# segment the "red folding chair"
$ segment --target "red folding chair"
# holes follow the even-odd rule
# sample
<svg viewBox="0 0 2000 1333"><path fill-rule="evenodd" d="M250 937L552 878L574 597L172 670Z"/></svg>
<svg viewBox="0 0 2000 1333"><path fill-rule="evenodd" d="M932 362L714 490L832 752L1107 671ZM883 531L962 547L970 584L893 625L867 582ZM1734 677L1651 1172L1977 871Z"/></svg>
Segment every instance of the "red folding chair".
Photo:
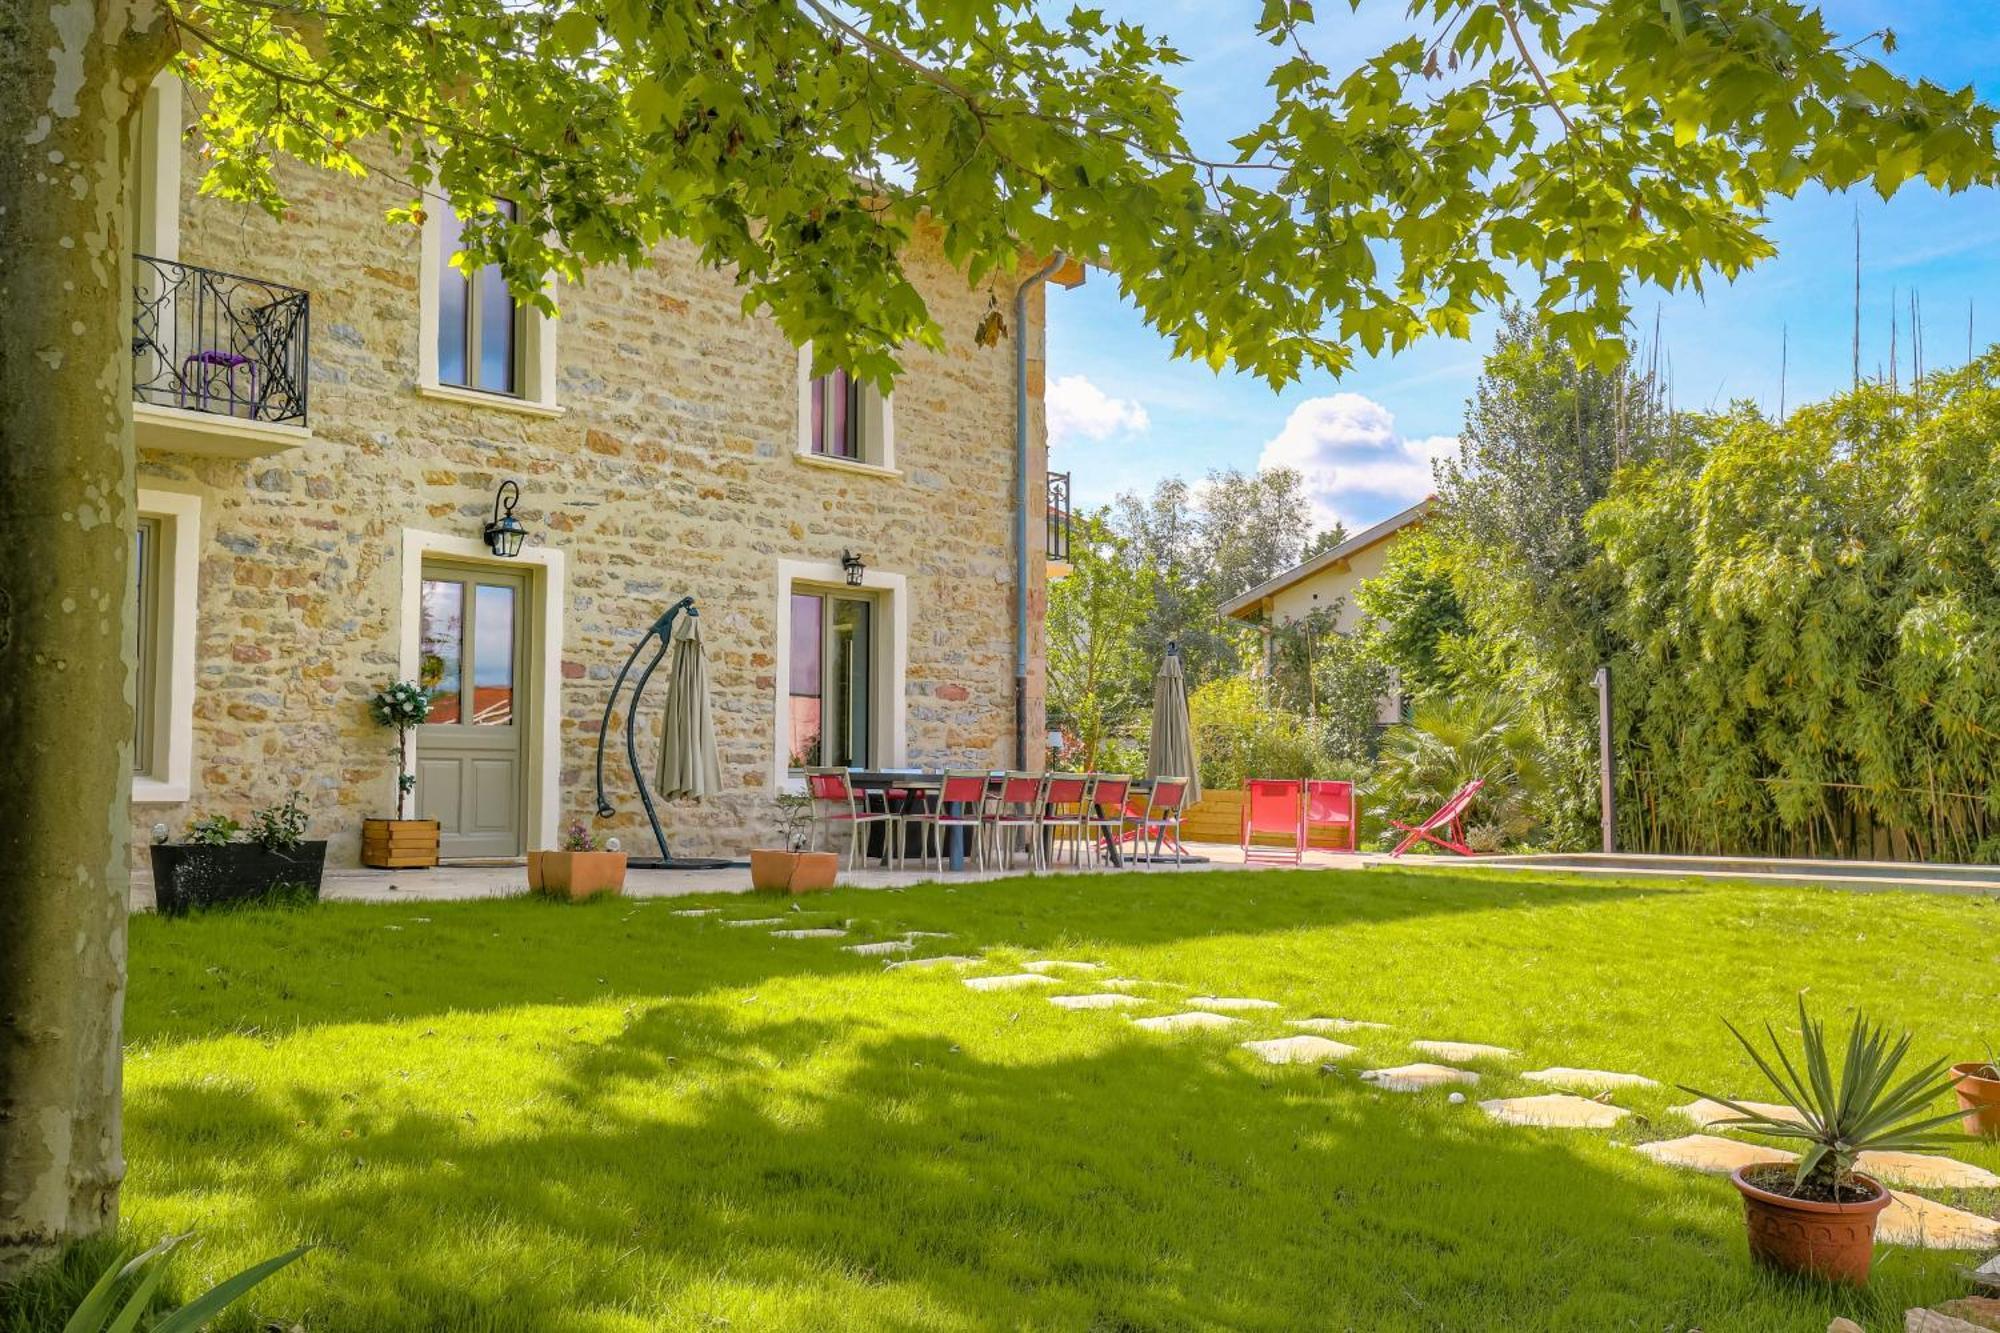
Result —
<svg viewBox="0 0 2000 1333"><path fill-rule="evenodd" d="M1311 780L1306 783L1305 800L1305 842L1308 847L1314 846L1313 834L1316 829L1331 829L1341 833L1341 843L1329 850L1356 851L1358 839L1358 810L1355 784L1345 781Z"/></svg>
<svg viewBox="0 0 2000 1333"><path fill-rule="evenodd" d="M1149 838L1152 843L1151 860L1163 859L1163 849L1171 847L1176 866L1188 861L1188 854L1181 841L1181 824L1190 784L1188 779L1179 777L1155 778L1146 794L1128 799L1124 841L1133 844L1130 865L1137 866Z"/></svg>
<svg viewBox="0 0 2000 1333"><path fill-rule="evenodd" d="M1245 864L1260 862L1302 864L1303 830L1301 816L1301 782L1294 780L1250 779L1245 784L1241 823L1241 849ZM1282 835L1290 839L1289 847L1259 846L1254 840L1261 835Z"/></svg>
<svg viewBox="0 0 2000 1333"><path fill-rule="evenodd" d="M1459 855L1469 857L1477 854L1464 843L1463 818L1466 810L1484 785L1483 779L1475 779L1465 785L1434 813L1417 825L1409 825L1393 819L1388 822L1408 834L1390 854L1392 858L1400 857L1419 840L1426 841ZM1443 827L1448 835L1441 839L1434 832Z"/></svg>

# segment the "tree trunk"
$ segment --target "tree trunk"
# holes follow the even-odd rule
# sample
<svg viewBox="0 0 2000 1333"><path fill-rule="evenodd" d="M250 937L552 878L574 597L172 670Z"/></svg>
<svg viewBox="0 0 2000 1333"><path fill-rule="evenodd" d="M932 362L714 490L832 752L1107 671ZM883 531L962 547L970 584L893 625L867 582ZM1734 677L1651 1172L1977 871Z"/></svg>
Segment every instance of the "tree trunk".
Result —
<svg viewBox="0 0 2000 1333"><path fill-rule="evenodd" d="M131 399L131 240L125 219L126 127L150 78L168 56L166 17L148 2L6 0L0 10L0 475L0 746L9 779L0 818L0 1278L54 1252L66 1239L114 1226L123 1167L119 1113L133 721L134 477Z"/></svg>

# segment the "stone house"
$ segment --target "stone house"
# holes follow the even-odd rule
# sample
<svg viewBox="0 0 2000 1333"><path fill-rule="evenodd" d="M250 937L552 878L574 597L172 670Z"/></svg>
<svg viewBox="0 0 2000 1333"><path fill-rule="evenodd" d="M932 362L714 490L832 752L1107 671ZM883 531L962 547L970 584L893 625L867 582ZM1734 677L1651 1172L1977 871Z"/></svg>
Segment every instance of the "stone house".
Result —
<svg viewBox="0 0 2000 1333"><path fill-rule="evenodd" d="M884 767L1032 764L1043 729L1042 617L1045 583L1044 284L1027 289L1025 327L1011 327L1016 290L1037 266L974 287L920 234L907 263L952 343L944 354L912 353L892 396L826 376L769 321L743 317L732 281L670 245L646 271L602 270L556 292L556 319L514 302L493 272L466 277L448 264L456 221L438 205L419 230L386 223L400 186L294 169L287 221L194 195L200 167L182 140L178 84L163 78L139 119L134 198L139 631L133 808L134 850L206 813L238 817L299 790L334 865L356 863L362 818L395 812L395 735L370 721L367 699L394 680L422 679L437 708L415 739L418 811L443 821L446 857L514 857L583 819L637 852L651 843L627 776L611 784L617 817L593 822L592 763L601 713L619 665L660 611L684 594L695 597L707 646L724 791L713 800L662 804L675 854L737 854L775 829L774 795L806 760ZM529 536L518 557L496 557L481 537L508 480ZM1017 544L1017 391L1027 415L1027 541ZM976 347L972 330L993 301L1011 314L998 346ZM1017 718L1017 588L1025 585L1027 671ZM639 747L650 761L662 692L656 683ZM1049 279L1073 286L1082 269L1065 265Z"/></svg>

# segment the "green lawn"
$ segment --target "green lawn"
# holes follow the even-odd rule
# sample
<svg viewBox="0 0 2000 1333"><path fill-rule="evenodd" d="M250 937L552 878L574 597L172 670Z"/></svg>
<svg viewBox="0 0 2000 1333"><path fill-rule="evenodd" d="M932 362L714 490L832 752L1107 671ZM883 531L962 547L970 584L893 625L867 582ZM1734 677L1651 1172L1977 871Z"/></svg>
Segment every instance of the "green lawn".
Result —
<svg viewBox="0 0 2000 1333"><path fill-rule="evenodd" d="M1036 992L974 994L951 968L890 970L837 948L669 914L695 904L750 918L790 906L749 896L565 906L529 900L315 908L132 923L125 1218L136 1236L198 1231L177 1276L186 1288L299 1242L322 1247L260 1292L234 1327L274 1318L315 1330L1468 1328L1822 1331L1835 1313L1898 1329L1904 1305L1961 1294L1964 1256L1884 1248L1868 1295L1777 1284L1748 1270L1738 1200L1726 1182L1656 1167L1625 1145L1689 1131L1664 1108L1687 1097L1665 1089L1618 1096L1637 1113L1613 1133L1505 1129L1439 1095L1379 1094L1344 1072L1265 1067L1233 1043L1288 1032L1283 1017L1340 1014L1395 1026L1353 1037L1371 1064L1406 1063L1413 1036L1517 1046L1524 1061L1627 1070L1753 1097L1765 1094L1720 1020L1785 1022L1799 987L1831 1019L1855 1004L1916 1031L1918 1055L1972 1053L1999 1039L2000 905L1962 898L1564 880L1380 869L1360 872L1145 874L839 892L805 901L805 922L852 917L856 940L914 929L953 932L927 950L985 954L977 975L1037 957L1100 960L1171 1013L1175 995L1265 996L1285 1007L1227 1035L1150 1036L1116 1012L1064 1012ZM1545 1091L1489 1064L1479 1096ZM2000 1148L1966 1143L1959 1156L2000 1170ZM1941 1197L1992 1215L2000 1196Z"/></svg>

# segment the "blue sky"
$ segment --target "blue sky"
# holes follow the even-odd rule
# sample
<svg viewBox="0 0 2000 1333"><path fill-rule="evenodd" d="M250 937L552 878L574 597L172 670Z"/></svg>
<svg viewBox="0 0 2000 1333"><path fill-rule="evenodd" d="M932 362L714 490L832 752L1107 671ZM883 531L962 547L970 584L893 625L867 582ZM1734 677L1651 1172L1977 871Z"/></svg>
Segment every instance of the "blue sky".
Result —
<svg viewBox="0 0 2000 1333"><path fill-rule="evenodd" d="M1351 529L1394 512L1426 493L1430 458L1453 445L1494 321L1481 319L1470 342L1434 341L1397 356L1360 361L1340 382L1318 373L1278 394L1250 377L1212 374L1205 366L1174 361L1103 274L1095 274L1082 288L1050 297L1049 364L1052 467L1072 470L1077 504L1094 505L1176 474L1195 480L1213 469L1285 462L1305 470L1322 523L1341 518ZM1656 304L1680 406L1700 408L1744 397L1777 408L1781 340L1790 335L1785 398L1792 405L1844 388L1850 377L1854 216L1862 220L1863 373L1887 363L1892 292L1904 325L1899 345L1908 377L1907 293L1922 296L1927 368L1957 365L1965 356L1968 301L1979 347L2000 340L2000 199L1985 191L1948 198L1920 186L1885 204L1873 192L1803 196L1774 206L1770 232L1780 254L1732 285L1711 282L1705 296L1640 289L1637 300L1649 325ZM1226 138L1256 123L1273 52L1254 36L1255 0L1155 0L1105 7L1169 37L1191 61L1175 71L1195 147L1221 154ZM1987 99L2000 98L2000 5L1952 0L1830 0L1822 6L1834 31L1849 37L1888 25L1899 38L1892 68L1954 87L1972 82ZM1401 0L1364 0L1357 15L1338 0L1326 0L1313 53L1337 70L1408 32Z"/></svg>

